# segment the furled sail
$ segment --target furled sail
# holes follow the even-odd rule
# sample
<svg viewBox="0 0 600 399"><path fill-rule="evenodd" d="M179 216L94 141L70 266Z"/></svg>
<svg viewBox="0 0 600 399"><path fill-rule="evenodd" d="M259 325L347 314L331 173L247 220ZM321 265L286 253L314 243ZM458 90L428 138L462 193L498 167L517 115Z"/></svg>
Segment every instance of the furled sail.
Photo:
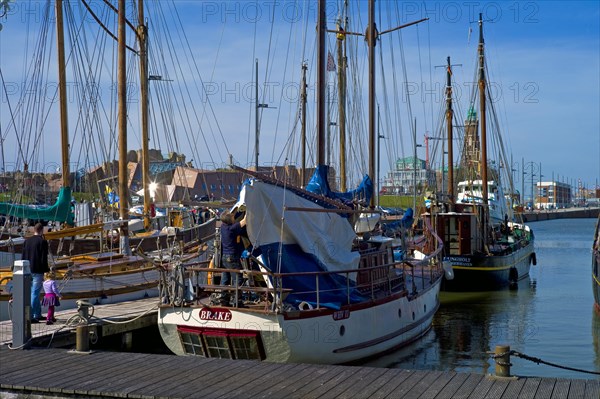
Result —
<svg viewBox="0 0 600 399"><path fill-rule="evenodd" d="M243 185L237 207L245 206L247 213L247 232L256 254L261 257L266 266L273 272L284 273L355 270L359 263L359 253L352 250L353 241L356 236L348 220L338 213L324 211L324 207L285 188L253 179ZM352 282L355 278L355 273L341 273L337 275L319 276L320 296L319 300L322 306L336 307L347 301L347 278ZM286 300L290 303L297 303L302 301L316 302L314 291L316 277L311 275L294 275L282 280L283 288L292 288L295 293L311 292L307 294L291 294ZM351 301L358 300L360 294L351 290Z"/></svg>

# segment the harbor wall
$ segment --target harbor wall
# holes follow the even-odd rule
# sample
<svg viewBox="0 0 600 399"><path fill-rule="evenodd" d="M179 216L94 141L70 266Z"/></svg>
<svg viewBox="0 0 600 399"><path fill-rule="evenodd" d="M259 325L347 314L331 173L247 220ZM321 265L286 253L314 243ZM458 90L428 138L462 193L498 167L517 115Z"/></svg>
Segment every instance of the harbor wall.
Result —
<svg viewBox="0 0 600 399"><path fill-rule="evenodd" d="M539 210L523 212L524 222L531 222L549 220L571 218L597 218L600 213L600 208L569 208L571 209L548 210Z"/></svg>

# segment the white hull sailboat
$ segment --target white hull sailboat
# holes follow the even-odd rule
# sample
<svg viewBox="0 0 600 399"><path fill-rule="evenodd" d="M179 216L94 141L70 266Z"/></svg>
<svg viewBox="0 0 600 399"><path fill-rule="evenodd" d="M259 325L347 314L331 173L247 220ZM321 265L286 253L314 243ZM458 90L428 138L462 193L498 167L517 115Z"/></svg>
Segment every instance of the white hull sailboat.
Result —
<svg viewBox="0 0 600 399"><path fill-rule="evenodd" d="M360 187L347 198L345 193L332 193L328 186L323 147L325 132L324 120L317 115L317 170L306 190L247 171L254 178L245 183L232 213L246 214L249 254L244 263L244 283L238 286L221 286L216 281L217 274L225 270L206 264L189 267L175 266L164 280L172 282L161 288L161 302L158 312L158 328L165 343L175 354L237 359L251 359L275 362L305 362L329 364L347 363L377 355L416 340L428 331L439 304L439 292L443 274L439 260L440 245L427 253L421 248L402 248L408 254L404 260L394 260L394 240L360 228L364 215L374 222L373 212L365 207L372 200L374 161L370 163L369 174ZM319 0L318 27L318 110L324 110L325 32L325 3ZM372 0L369 4L369 24L370 90L374 91L374 49L375 39L374 6ZM369 140L374 143L375 97L371 91L369 106ZM232 306L222 306L215 300L226 290L234 298Z"/></svg>
<svg viewBox="0 0 600 399"><path fill-rule="evenodd" d="M197 292L216 293L229 288L233 297L246 298L244 307L213 306L210 296L191 298L177 302L172 299L187 297L191 294L171 292L161 298L158 327L165 343L175 354L240 359L253 359L281 362L344 363L376 355L413 341L428 331L438 306L442 272L435 258L439 251L420 259L412 258L399 262L393 260L393 239L377 236L366 239L358 238L348 220L339 213L327 212L327 208L315 203L317 196L300 195L271 183L255 179L244 185L237 208L246 210L248 235L260 254L252 258L258 268L244 272L253 285L230 288L208 283L219 270L207 266L187 268ZM280 221L285 214L283 230L268 221ZM277 205L286 196L286 210ZM280 232L284 237L282 242L276 237Z"/></svg>

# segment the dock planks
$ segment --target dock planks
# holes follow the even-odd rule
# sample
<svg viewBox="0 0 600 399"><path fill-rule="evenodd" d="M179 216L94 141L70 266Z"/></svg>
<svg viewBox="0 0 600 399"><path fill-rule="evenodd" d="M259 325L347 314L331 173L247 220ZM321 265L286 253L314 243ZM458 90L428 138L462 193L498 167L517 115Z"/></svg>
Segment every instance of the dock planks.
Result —
<svg viewBox="0 0 600 399"><path fill-rule="evenodd" d="M158 297L107 304L93 305L93 317L91 321L94 325L93 329L102 336L118 334L158 324L157 319ZM44 321L31 325L32 341L32 346L66 346L75 344L75 325L66 325L67 320L78 314L77 309L68 309L70 310L57 311L55 315L57 322L51 325L46 325ZM9 345L12 341L12 321L0 321L0 345Z"/></svg>
<svg viewBox="0 0 600 399"><path fill-rule="evenodd" d="M207 359L190 356L181 357L166 355L100 351L82 355L66 349L45 349L11 350L3 345L0 349L0 397L7 393L21 395L159 399L164 398L353 398L485 398L578 399L582 398L595 399L600 398L600 380L576 380L557 378L524 378L497 379L483 375L453 372L427 371L415 371L361 367L296 364L277 364L244 360Z"/></svg>
<svg viewBox="0 0 600 399"><path fill-rule="evenodd" d="M64 349L9 349L12 326L9 321L0 323L0 398L7 394L27 396L161 399L165 398L335 398L339 399L382 398L428 398L555 399L600 399L600 380L585 380L531 377L500 379L473 373L422 371L361 367L296 364L277 364L244 360L207 359L190 356L183 357L125 352L95 352L83 354ZM156 323L156 298L95 307L99 331L105 335L121 333ZM57 313L59 323L49 326L42 323L32 325L33 342L48 347L62 332L74 337L73 330L63 324L77 311L71 310ZM114 324L109 322L133 319L136 323Z"/></svg>

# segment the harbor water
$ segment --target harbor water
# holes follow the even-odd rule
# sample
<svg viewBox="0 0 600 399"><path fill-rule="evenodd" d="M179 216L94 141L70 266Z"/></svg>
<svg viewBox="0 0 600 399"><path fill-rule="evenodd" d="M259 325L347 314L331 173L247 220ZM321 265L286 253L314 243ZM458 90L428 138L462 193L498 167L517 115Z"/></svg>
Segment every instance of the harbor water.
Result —
<svg viewBox="0 0 600 399"><path fill-rule="evenodd" d="M441 293L441 306L434 319L432 329L420 340L397 351L362 364L366 366L411 369L485 373L494 373L494 361L487 352L493 352L496 345L510 345L512 350L561 366L582 370L600 372L600 316L594 311L591 274L591 250L596 219L559 219L528 224L534 229L537 265L531 267L530 277L520 282L518 289L489 292L455 293ZM587 379L600 378L599 376L536 363L513 356L511 374L521 376L557 377Z"/></svg>

